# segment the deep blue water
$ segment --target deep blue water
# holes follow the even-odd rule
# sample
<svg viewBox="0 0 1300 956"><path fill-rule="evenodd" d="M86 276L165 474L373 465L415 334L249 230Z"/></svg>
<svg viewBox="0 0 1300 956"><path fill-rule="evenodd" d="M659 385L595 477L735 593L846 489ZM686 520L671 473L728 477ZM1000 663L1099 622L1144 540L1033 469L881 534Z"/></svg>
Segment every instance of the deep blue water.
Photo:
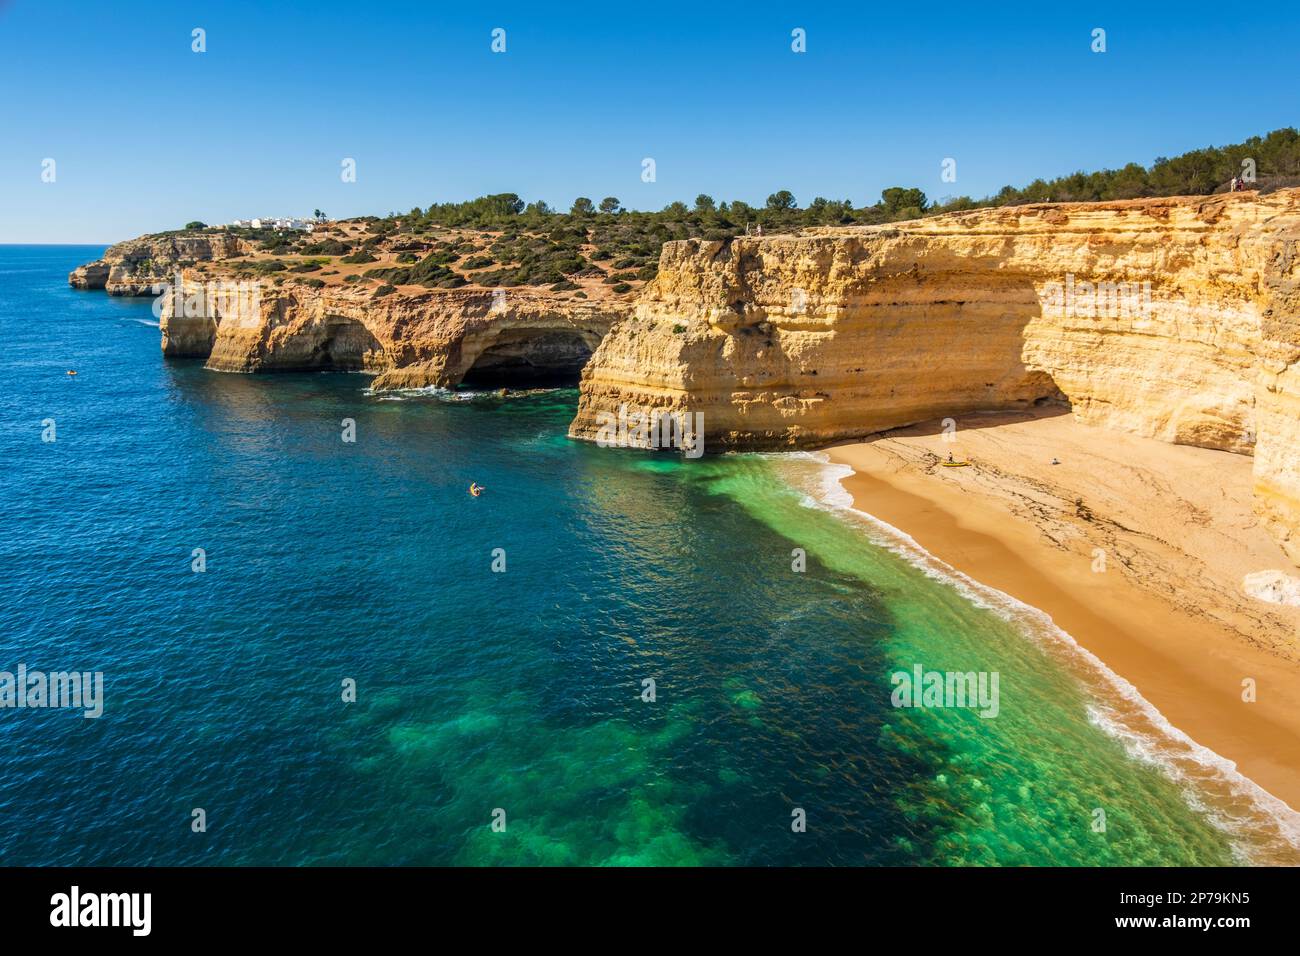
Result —
<svg viewBox="0 0 1300 956"><path fill-rule="evenodd" d="M1137 760L1088 713L1098 689L1017 628L806 499L823 468L813 460L731 456L694 462L577 444L564 437L576 391L520 397L375 396L361 375L226 375L162 357L151 303L69 290L65 274L100 248L0 247L0 450L4 457L0 523L0 669L102 670L105 716L93 721L67 710L0 710L0 861L7 864L630 863L807 864L1229 862L1234 844L1277 847L1274 833L1241 835L1248 810L1214 827L1160 767ZM1003 716L987 722L967 712L901 713L890 706L888 671L920 659L927 666L1002 670ZM1100 804L1114 824L1103 838L1088 826ZM794 546L810 551L807 573L791 572ZM808 832L791 831L793 809L807 811ZM356 443L341 441L344 418L356 420ZM207 832L192 832L193 809L206 811ZM358 701L342 701L343 680L356 680ZM206 572L192 571L193 549L206 549ZM489 827L496 808L506 811L506 832ZM54 419L57 441L41 441L44 420ZM656 681L656 701L641 700L644 679ZM491 570L496 548L505 549L506 572Z"/></svg>

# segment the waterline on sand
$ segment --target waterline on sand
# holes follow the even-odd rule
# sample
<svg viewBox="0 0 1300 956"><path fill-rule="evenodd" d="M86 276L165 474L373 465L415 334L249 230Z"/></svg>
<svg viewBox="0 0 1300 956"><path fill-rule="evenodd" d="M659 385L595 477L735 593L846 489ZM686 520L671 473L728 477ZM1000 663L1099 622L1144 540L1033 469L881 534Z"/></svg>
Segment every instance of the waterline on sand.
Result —
<svg viewBox="0 0 1300 956"><path fill-rule="evenodd" d="M774 461L807 462L814 468L778 469L802 492L804 505L830 512L864 533L872 543L897 555L932 579L953 588L966 600L1001 617L1029 639L1047 649L1084 685L1090 698L1088 718L1097 727L1120 742L1132 758L1158 767L1180 790L1188 805L1230 836L1234 851L1244 863L1300 863L1300 813L1239 772L1235 763L1197 742L1173 725L1132 684L1084 647L1043 611L980 582L931 554L906 532L858 508L842 481L855 473L850 465L833 462L825 452L793 452L762 455Z"/></svg>

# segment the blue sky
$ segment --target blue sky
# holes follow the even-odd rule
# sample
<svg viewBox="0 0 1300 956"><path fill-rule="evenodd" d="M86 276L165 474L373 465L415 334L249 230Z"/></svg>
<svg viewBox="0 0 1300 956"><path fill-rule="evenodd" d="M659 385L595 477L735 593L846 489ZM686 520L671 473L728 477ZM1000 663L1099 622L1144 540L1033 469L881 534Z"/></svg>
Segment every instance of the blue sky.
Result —
<svg viewBox="0 0 1300 956"><path fill-rule="evenodd" d="M907 4L871 5L611 3L566 5L562 16L535 4L361 3L64 3L57 0L0 0L0 242L110 242L200 219L211 223L264 214L379 214L508 190L567 209L576 196L616 196L633 208L654 208L701 193L756 203L786 187L804 204L817 195L869 203L888 185L918 186L931 196L988 194L1005 185L1222 144L1300 122L1295 50L1300 47L1300 6L1283 4L1260 16L1233 4ZM357 164L357 182L342 183L339 163L350 156ZM807 53L791 52L791 29L806 29ZM940 181L941 162L957 160L957 183ZM506 53L491 52L491 30L506 29ZM1090 51L1095 27L1106 29L1107 52ZM206 53L191 52L193 28L206 30ZM640 179L645 156L656 160L656 182ZM54 183L40 180L45 158L56 160Z"/></svg>

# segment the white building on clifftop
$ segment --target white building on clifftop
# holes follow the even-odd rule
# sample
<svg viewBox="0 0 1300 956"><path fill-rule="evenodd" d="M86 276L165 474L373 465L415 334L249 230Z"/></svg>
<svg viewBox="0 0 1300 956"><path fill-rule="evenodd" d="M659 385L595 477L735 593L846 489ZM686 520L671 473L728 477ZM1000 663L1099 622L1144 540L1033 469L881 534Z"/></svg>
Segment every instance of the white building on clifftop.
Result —
<svg viewBox="0 0 1300 956"><path fill-rule="evenodd" d="M228 224L232 227L260 229L269 228L280 230L288 230L311 231L315 228L310 221L301 218L285 217L261 217L250 219L237 219Z"/></svg>

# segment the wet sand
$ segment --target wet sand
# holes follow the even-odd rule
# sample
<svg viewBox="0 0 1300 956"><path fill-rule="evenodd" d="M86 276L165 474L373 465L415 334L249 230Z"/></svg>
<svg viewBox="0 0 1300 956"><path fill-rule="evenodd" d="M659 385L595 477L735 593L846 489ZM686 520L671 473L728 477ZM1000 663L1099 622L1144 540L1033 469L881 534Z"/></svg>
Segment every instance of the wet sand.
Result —
<svg viewBox="0 0 1300 956"><path fill-rule="evenodd" d="M1174 445L1077 423L1059 409L979 414L959 418L950 442L937 422L923 424L827 449L832 460L855 469L843 482L857 508L909 534L927 551L971 577L1045 612L1080 644L1139 690L1173 725L1230 761L1246 776L1296 809L1300 800L1300 608L1265 603L1243 593L1241 579L1250 572L1279 569L1298 573L1252 515L1251 458L1221 452ZM1256 702L1243 701L1244 679L1254 679ZM949 454L969 467L943 467Z"/></svg>

